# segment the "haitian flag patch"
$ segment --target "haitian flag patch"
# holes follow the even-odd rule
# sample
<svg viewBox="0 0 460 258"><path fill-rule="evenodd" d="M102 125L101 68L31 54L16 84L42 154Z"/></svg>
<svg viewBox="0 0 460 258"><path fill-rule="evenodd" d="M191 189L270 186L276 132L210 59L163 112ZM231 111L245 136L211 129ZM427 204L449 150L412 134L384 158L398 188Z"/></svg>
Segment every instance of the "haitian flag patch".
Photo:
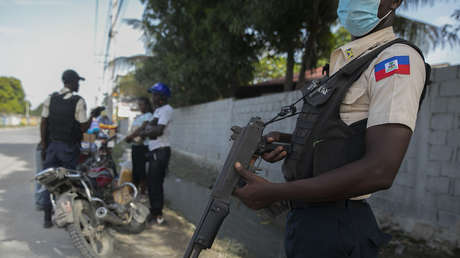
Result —
<svg viewBox="0 0 460 258"><path fill-rule="evenodd" d="M375 77L376 81L378 81L388 77L394 74L410 74L410 65L409 56L394 56L379 63L375 65Z"/></svg>

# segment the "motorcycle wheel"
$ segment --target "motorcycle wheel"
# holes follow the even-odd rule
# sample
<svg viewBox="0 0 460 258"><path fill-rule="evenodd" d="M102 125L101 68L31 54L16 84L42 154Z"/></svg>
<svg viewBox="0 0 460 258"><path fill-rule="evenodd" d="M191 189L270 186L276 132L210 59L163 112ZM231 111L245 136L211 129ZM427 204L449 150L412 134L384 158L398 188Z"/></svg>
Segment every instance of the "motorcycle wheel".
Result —
<svg viewBox="0 0 460 258"><path fill-rule="evenodd" d="M93 258L110 257L114 250L113 238L105 231L98 231L93 227L95 218L91 210L92 210L88 202L83 200L75 200L74 202L73 209L74 223L69 224L67 227L72 241L74 245L80 252L83 258Z"/></svg>

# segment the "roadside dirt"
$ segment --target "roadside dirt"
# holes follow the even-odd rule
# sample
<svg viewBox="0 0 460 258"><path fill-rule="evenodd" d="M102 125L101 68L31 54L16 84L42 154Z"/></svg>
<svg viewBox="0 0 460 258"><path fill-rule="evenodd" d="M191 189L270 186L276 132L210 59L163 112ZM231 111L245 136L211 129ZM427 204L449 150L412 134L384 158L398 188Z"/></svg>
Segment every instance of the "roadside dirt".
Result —
<svg viewBox="0 0 460 258"><path fill-rule="evenodd" d="M460 258L460 249L453 250L449 249L447 245L442 243L428 243L422 240L416 240L407 236L407 235L400 231L388 230L383 230L392 235L392 239L388 245L382 249L381 254L381 258L449 258L453 257Z"/></svg>
<svg viewBox="0 0 460 258"><path fill-rule="evenodd" d="M136 235L126 235L115 233L116 245L115 253L121 257L158 258L177 258L182 257L186 247L193 233L195 227L179 214L169 209L165 209L164 213L166 221L166 225L150 225L143 233ZM451 251L441 245L434 246L423 241L419 241L409 238L401 232L393 231L389 232L393 237L389 244L380 251L380 258L447 258L460 257L460 250ZM199 258L254 258L243 246L234 240L223 239L217 239L211 250L203 251Z"/></svg>
<svg viewBox="0 0 460 258"><path fill-rule="evenodd" d="M156 257L161 258L182 257L189 241L193 233L195 227L182 216L173 210L165 209L164 212L167 225L151 225L142 233L138 235L130 235L114 234L118 243L115 252L122 257ZM381 249L379 258L460 258L460 249L454 250L448 249L447 245L440 243L427 243L424 241L415 240L402 232L388 229L384 232L391 234L393 238L388 245ZM170 161L169 172L182 179L194 182L204 187L210 187L215 180L218 170L199 165L188 158L178 153L174 153ZM235 240L223 239L217 239L211 250L203 251L200 258L253 258L256 257L248 253L244 246Z"/></svg>
<svg viewBox="0 0 460 258"><path fill-rule="evenodd" d="M116 244L115 253L121 257L150 258L177 258L182 257L191 238L195 227L181 216L175 212L169 209L164 209L165 224L159 225L150 225L143 233L136 235L126 235L115 233ZM242 246L234 241L218 239L213 245L212 249L201 252L200 258L226 258L251 257Z"/></svg>

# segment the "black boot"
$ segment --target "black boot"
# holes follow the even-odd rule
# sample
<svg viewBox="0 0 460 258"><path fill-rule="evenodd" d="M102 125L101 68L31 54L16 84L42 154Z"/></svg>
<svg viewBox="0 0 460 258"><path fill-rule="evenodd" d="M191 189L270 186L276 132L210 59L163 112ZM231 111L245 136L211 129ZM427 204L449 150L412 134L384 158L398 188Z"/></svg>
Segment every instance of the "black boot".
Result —
<svg viewBox="0 0 460 258"><path fill-rule="evenodd" d="M45 207L44 210L44 228L48 228L52 227L52 219L51 221L52 213L52 207Z"/></svg>

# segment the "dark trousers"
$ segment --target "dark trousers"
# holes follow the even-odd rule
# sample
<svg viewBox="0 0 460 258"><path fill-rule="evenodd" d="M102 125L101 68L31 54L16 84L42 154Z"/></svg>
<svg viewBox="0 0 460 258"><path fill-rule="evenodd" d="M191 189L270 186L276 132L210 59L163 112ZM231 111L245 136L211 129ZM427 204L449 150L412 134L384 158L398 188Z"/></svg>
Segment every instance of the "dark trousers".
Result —
<svg viewBox="0 0 460 258"><path fill-rule="evenodd" d="M77 165L79 160L80 148L79 144L70 144L62 142L52 141L48 146L46 150L46 158L43 164L43 168L46 169L52 167L64 167L70 169L75 169ZM44 205L45 209L51 207L51 203L49 191L48 193L47 189L44 193Z"/></svg>
<svg viewBox="0 0 460 258"><path fill-rule="evenodd" d="M164 200L163 191L163 184L171 153L170 147L163 147L149 152L149 168L147 176L147 183L150 205L151 214L153 217L157 216L162 215L163 204Z"/></svg>
<svg viewBox="0 0 460 258"><path fill-rule="evenodd" d="M133 183L138 187L140 183L144 181L146 177L146 167L147 159L146 155L148 152L148 147L144 145L132 145L132 150L131 155L132 159Z"/></svg>
<svg viewBox="0 0 460 258"><path fill-rule="evenodd" d="M373 258L378 257L379 248L391 238L389 235L385 234L379 229L372 211L369 205L364 201L346 201L342 207L332 204L320 204L303 208L292 209L288 214L286 229L285 244L287 258L341 258L345 257L360 258Z"/></svg>
<svg viewBox="0 0 460 258"><path fill-rule="evenodd" d="M50 195L45 192L45 188L40 184L36 180L35 185L35 194L34 196L35 200L35 204L38 209L44 209L45 203L45 199L46 199L45 195ZM36 174L37 174L43 170L42 152L43 151L39 144L37 146L35 154L35 160Z"/></svg>

